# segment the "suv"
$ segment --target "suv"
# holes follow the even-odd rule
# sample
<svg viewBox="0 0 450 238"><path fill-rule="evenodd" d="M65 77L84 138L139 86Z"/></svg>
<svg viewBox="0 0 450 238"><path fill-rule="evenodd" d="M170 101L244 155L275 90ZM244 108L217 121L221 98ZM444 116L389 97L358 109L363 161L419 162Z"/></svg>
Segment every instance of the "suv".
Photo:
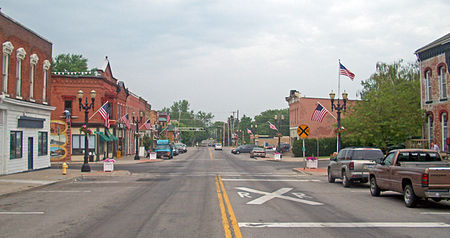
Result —
<svg viewBox="0 0 450 238"><path fill-rule="evenodd" d="M331 158L328 167L328 180L330 183L334 183L336 178L342 179L342 183L344 187L350 187L352 182L368 183L369 168L373 167L376 163L384 158L383 152L377 148L345 148L340 151L336 158Z"/></svg>
<svg viewBox="0 0 450 238"><path fill-rule="evenodd" d="M276 151L280 153L288 152L290 149L290 144L286 143L280 143L280 145L276 147Z"/></svg>
<svg viewBox="0 0 450 238"><path fill-rule="evenodd" d="M231 151L233 154L246 153L250 153L253 148L258 146L254 144L245 144L247 145L242 145Z"/></svg>

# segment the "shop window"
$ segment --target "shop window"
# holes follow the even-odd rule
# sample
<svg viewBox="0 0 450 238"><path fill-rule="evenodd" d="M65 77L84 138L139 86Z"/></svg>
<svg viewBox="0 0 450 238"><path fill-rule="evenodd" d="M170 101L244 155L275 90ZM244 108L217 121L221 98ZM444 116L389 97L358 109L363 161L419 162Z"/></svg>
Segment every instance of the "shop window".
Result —
<svg viewBox="0 0 450 238"><path fill-rule="evenodd" d="M22 131L11 131L10 134L10 159L13 159L22 158L22 138L23 136Z"/></svg>
<svg viewBox="0 0 450 238"><path fill-rule="evenodd" d="M72 135L72 154L75 155L82 155L84 154L85 146L85 135L77 134L79 135ZM95 135L89 135L88 140L88 152L95 152Z"/></svg>
<svg viewBox="0 0 450 238"><path fill-rule="evenodd" d="M39 156L48 155L48 133L46 132L38 132L38 154Z"/></svg>

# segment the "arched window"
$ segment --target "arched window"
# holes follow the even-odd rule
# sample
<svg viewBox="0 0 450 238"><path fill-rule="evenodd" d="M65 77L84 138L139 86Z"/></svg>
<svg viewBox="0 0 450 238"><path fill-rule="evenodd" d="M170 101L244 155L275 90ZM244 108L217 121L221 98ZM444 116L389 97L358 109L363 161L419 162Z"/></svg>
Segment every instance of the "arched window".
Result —
<svg viewBox="0 0 450 238"><path fill-rule="evenodd" d="M425 83L426 83L425 87L426 101L432 101L432 96L431 79L431 70L427 70L425 73Z"/></svg>
<svg viewBox="0 0 450 238"><path fill-rule="evenodd" d="M2 92L8 95L8 89L9 69L9 62L10 56L13 51L14 47L11 42L7 41L2 44L3 48L2 61L3 62L2 69L2 78L3 80L2 89L3 87Z"/></svg>
<svg viewBox="0 0 450 238"><path fill-rule="evenodd" d="M16 98L17 98L21 99L22 93L21 95L22 89L22 63L25 58L26 54L26 51L23 49L25 48L20 48L17 50L16 61Z"/></svg>
<svg viewBox="0 0 450 238"><path fill-rule="evenodd" d="M428 114L426 120L427 118L427 128L426 132L427 134L427 138L430 144L432 144L430 143L434 140L433 125L433 116L430 112L430 114Z"/></svg>
<svg viewBox="0 0 450 238"><path fill-rule="evenodd" d="M30 100L33 101L34 101L34 94L35 82L35 78L36 66L39 60L39 58L36 54L32 54L30 57L30 66L31 64L30 73Z"/></svg>
<svg viewBox="0 0 450 238"><path fill-rule="evenodd" d="M48 71L51 65L49 60L44 60L43 63L43 94L42 99L45 104L47 101L47 85L48 75Z"/></svg>
<svg viewBox="0 0 450 238"><path fill-rule="evenodd" d="M442 144L442 151L447 151L448 148L447 147L446 141L448 137L448 128L447 124L448 118L448 114L445 112L444 111L441 115L441 127L442 141L441 146Z"/></svg>
<svg viewBox="0 0 450 238"><path fill-rule="evenodd" d="M447 97L447 83L446 74L446 70L444 66L440 66L438 70L439 77L439 81L440 97L442 99L446 99Z"/></svg>

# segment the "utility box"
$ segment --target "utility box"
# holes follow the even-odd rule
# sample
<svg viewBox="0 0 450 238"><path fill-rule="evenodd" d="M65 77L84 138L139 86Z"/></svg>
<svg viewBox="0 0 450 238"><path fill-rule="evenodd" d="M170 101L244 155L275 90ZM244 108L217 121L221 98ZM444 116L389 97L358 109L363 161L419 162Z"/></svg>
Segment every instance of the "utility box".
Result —
<svg viewBox="0 0 450 238"><path fill-rule="evenodd" d="M114 162L112 161L105 161L104 160L103 165L104 172L113 172L114 170Z"/></svg>

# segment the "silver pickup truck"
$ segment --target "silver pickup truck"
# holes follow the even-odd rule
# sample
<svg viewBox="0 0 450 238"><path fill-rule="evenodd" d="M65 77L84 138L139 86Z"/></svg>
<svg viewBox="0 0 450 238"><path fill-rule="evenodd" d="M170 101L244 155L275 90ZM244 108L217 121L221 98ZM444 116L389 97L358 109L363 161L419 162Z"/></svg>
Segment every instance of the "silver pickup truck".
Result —
<svg viewBox="0 0 450 238"><path fill-rule="evenodd" d="M328 180L330 183L334 183L336 178L338 179L342 179L342 183L344 187L350 187L353 182L367 183L369 178L369 168L373 167L378 162L382 160L384 156L381 150L377 148L354 148L352 147L343 149L339 152L336 158L331 158L328 167Z"/></svg>

